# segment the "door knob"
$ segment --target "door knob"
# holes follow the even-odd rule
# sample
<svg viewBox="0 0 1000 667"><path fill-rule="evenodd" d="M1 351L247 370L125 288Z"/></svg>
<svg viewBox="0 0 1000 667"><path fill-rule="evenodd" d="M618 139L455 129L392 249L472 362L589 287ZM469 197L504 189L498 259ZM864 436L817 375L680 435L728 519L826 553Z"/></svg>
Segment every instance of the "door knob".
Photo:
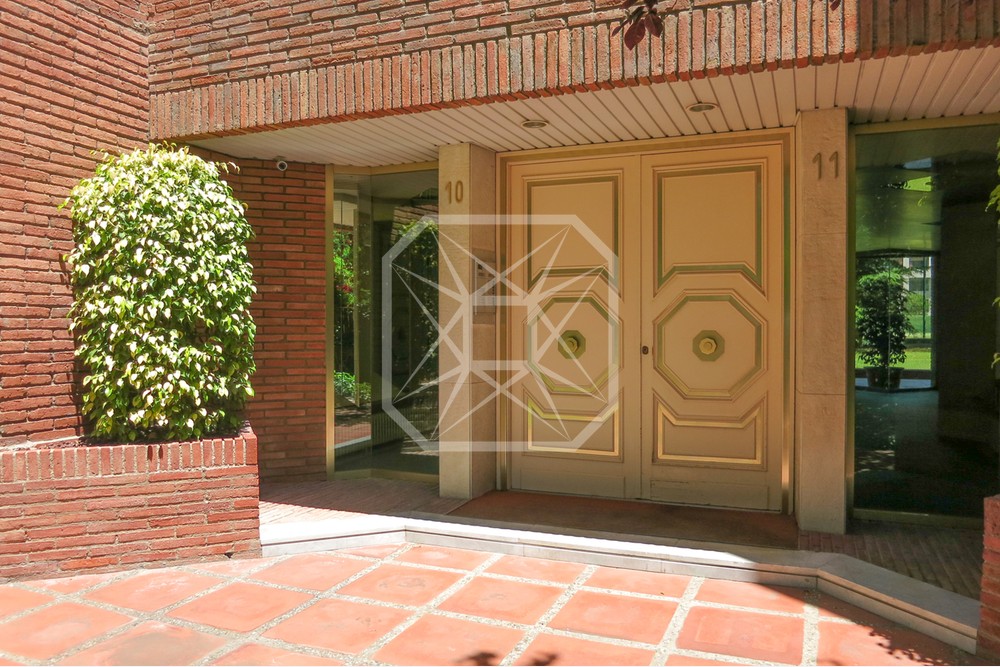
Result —
<svg viewBox="0 0 1000 667"><path fill-rule="evenodd" d="M644 355L648 355L650 351L649 347L645 345L644 344L641 348L641 353Z"/></svg>

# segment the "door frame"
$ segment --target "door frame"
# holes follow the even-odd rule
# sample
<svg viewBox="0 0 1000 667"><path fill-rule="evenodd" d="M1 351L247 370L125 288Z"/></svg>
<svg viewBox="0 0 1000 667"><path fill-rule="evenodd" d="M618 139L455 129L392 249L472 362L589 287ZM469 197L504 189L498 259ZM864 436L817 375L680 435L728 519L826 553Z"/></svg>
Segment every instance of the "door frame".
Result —
<svg viewBox="0 0 1000 667"><path fill-rule="evenodd" d="M674 151L683 152L700 149L775 143L780 144L782 153L783 221L783 311L784 315L783 372L783 408L781 468L781 513L790 515L794 510L793 478L795 443L795 417L794 386L796 353L795 342L795 266L799 257L795 242L795 138L793 128L758 130L706 136L630 141L611 144L540 149L497 153L497 220L508 214L507 203L509 193L508 173L510 165L521 162L563 160ZM509 400L497 400L497 489L510 489L511 462ZM510 323L502 308L497 319L497 360L511 360ZM496 225L498 256L498 268L507 268L510 254L510 242L505 225L500 222Z"/></svg>

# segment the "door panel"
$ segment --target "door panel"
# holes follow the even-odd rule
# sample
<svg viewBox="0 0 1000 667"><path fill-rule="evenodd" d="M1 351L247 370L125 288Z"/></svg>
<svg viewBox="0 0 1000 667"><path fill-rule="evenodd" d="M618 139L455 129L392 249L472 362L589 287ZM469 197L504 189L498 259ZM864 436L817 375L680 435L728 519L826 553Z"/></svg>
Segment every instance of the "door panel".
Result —
<svg viewBox="0 0 1000 667"><path fill-rule="evenodd" d="M644 496L665 501L776 510L781 508L784 389L784 329L783 272L784 238L783 156L780 143L647 155L642 158L644 247L649 249L642 280L642 341L649 341L653 352L643 358L642 387L644 446Z"/></svg>
<svg viewBox="0 0 1000 667"><path fill-rule="evenodd" d="M636 497L640 492L639 457L638 329L622 325L637 316L638 275L622 271L623 260L634 254L638 237L625 235L623 227L638 216L637 158L615 158L515 164L508 170L510 223L507 228L511 253L509 263L514 307L510 311L510 356L512 368L509 414L511 449L511 483L514 488L618 497Z"/></svg>
<svg viewBox="0 0 1000 667"><path fill-rule="evenodd" d="M763 142L665 152L625 153L605 157L512 161L507 164L508 266L515 306L508 310L508 351L511 367L507 430L511 444L510 481L512 488L772 510L782 509L785 443L785 158L783 142Z"/></svg>

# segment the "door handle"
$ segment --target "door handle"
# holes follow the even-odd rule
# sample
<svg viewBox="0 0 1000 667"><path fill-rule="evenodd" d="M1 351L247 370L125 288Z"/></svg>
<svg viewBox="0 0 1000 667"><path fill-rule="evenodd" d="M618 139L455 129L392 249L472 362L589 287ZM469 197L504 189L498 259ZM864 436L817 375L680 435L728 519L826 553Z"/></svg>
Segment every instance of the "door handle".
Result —
<svg viewBox="0 0 1000 667"><path fill-rule="evenodd" d="M648 355L650 351L649 347L645 345L644 344L641 348L641 353L644 355Z"/></svg>

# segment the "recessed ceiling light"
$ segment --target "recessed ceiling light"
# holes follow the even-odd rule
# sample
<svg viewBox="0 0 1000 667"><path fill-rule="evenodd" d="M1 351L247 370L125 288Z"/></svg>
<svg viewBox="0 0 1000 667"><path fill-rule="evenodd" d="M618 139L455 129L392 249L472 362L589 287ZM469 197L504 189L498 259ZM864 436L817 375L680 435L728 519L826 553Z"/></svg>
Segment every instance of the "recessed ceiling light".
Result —
<svg viewBox="0 0 1000 667"><path fill-rule="evenodd" d="M521 127L527 129L539 129L547 127L549 123L545 120L537 119L531 120L525 120L521 122Z"/></svg>
<svg viewBox="0 0 1000 667"><path fill-rule="evenodd" d="M718 104L711 102L696 102L686 107L686 110L693 113L703 113L715 110L718 108Z"/></svg>

